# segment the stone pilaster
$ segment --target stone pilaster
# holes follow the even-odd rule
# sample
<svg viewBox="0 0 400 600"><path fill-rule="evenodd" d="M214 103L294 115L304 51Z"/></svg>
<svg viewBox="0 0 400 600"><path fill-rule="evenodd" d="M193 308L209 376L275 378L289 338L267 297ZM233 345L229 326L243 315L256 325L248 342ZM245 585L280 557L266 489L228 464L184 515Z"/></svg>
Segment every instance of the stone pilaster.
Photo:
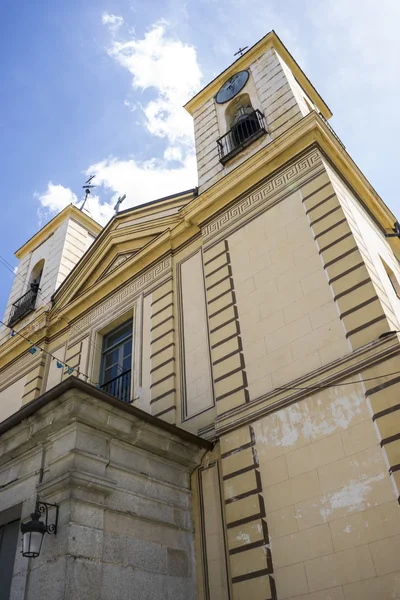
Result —
<svg viewBox="0 0 400 600"><path fill-rule="evenodd" d="M151 311L151 352L150 356L151 362L151 397L150 404L152 414L171 423L176 423L176 377L175 354L175 327L173 281L169 279L155 290L152 294Z"/></svg>
<svg viewBox="0 0 400 600"><path fill-rule="evenodd" d="M209 324L209 330L217 411L220 414L250 401L249 397L239 321L230 260L228 241L224 240L204 250L204 265Z"/></svg>

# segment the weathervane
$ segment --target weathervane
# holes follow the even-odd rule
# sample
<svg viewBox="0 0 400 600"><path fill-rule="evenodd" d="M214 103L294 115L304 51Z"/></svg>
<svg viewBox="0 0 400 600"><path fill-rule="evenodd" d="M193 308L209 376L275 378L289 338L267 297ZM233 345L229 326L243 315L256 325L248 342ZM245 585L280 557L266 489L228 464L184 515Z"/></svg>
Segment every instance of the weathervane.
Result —
<svg viewBox="0 0 400 600"><path fill-rule="evenodd" d="M85 191L85 198L80 208L80 209L82 212L84 208L92 189L96 187L95 185L91 185L91 182L95 176L96 175L93 175L86 181L84 186L82 186Z"/></svg>
<svg viewBox="0 0 400 600"><path fill-rule="evenodd" d="M117 215L118 213L120 204L125 200L126 196L126 194L123 194L125 195L119 197L114 207L115 211L114 215Z"/></svg>
<svg viewBox="0 0 400 600"><path fill-rule="evenodd" d="M235 56L240 55L241 57L246 50L247 50L248 46L246 46L242 48L238 48L240 49L233 55Z"/></svg>

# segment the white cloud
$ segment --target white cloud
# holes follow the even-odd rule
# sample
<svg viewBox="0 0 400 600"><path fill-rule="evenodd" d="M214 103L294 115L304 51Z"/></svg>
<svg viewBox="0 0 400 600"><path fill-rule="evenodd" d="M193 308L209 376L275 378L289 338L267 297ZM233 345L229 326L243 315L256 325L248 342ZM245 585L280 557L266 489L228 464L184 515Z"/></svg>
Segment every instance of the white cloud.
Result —
<svg viewBox="0 0 400 600"><path fill-rule="evenodd" d="M177 161L182 162L183 160L182 150L180 147L172 146L168 146L164 152L164 159L168 161Z"/></svg>
<svg viewBox="0 0 400 600"><path fill-rule="evenodd" d="M157 96L143 106L143 111L146 118L146 125L149 132L154 135L167 138L172 143L178 142L191 146L193 142L193 127L191 118L182 107L185 102L198 91L202 78L194 47L184 43L167 33L168 23L160 22L147 32L142 40L114 41L108 54L132 74L132 87L137 91L152 90Z"/></svg>
<svg viewBox="0 0 400 600"><path fill-rule="evenodd" d="M367 84L371 91L381 85L399 86L399 79L397 75L400 68L400 39L398 35L398 25L400 18L400 3L392 0L351 0L327 0L322 4L313 4L309 14L316 28L318 38L317 43L322 42L328 59L329 54L338 66L338 76L333 83L354 87Z"/></svg>
<svg viewBox="0 0 400 600"><path fill-rule="evenodd" d="M102 16L102 21L103 25L107 25L111 31L111 32L115 34L124 22L122 17L121 16L117 16L113 14L104 13Z"/></svg>
<svg viewBox="0 0 400 600"><path fill-rule="evenodd" d="M114 205L119 195L124 194L128 195L121 208L124 209L195 187L197 180L196 162L194 153L188 153L183 157L180 149L171 147L166 150L164 159L153 159L143 162L133 160L121 160L111 157L89 167L86 174L95 175L96 186L112 196L108 201L102 201L98 195L90 195L84 210L96 221L104 226L114 214ZM41 194L35 192L35 196L39 201L41 205L38 212L41 224L71 203L79 207L83 204L83 198L79 199L69 188L49 182L46 191ZM170 161L175 161L174 167L170 167Z"/></svg>
<svg viewBox="0 0 400 600"><path fill-rule="evenodd" d="M140 163L132 159L123 161L116 158L109 158L91 166L87 172L96 175L96 184L113 193L113 204L121 193L128 195L123 204L122 209L140 204L181 191L192 188L196 185L197 177L195 157L193 153L187 153L178 166L171 167L168 160L162 159L153 159ZM180 160L173 158L173 151L169 159Z"/></svg>
<svg viewBox="0 0 400 600"><path fill-rule="evenodd" d="M126 193L127 197L122 206L123 209L192 188L197 185L197 172L194 151L193 128L192 119L181 106L200 88L201 75L195 49L167 33L168 26L165 22L155 24L141 40L132 39L125 42L113 40L108 53L118 63L127 69L132 77L132 84L135 94L134 101L124 99L123 103L137 115L140 108L145 118L144 134L164 139L166 143L165 149L158 150L159 156L145 159L108 157L87 168L87 175L95 175L96 192L107 194L107 202L97 196L89 196L88 211L95 220L104 225L113 216L113 207L119 195ZM49 182L47 189L43 194L35 194L41 205L40 216L50 216L70 203L80 206L81 202L69 188ZM113 35L122 23L122 18L106 14L101 20L109 27ZM154 96L144 103L139 102L138 94L148 90Z"/></svg>
<svg viewBox="0 0 400 600"><path fill-rule="evenodd" d="M35 192L34 197L39 201L40 205L38 210L39 224L41 227L44 223L44 222L59 212L69 204L76 204L78 200L77 196L73 193L71 189L59 184L53 184L52 181L49 181L45 192L41 193Z"/></svg>
<svg viewBox="0 0 400 600"><path fill-rule="evenodd" d="M77 195L73 193L71 189L60 184L54 184L50 181L45 192L41 193L35 192L34 197L38 199L40 204L38 212L40 224L60 211L70 204L73 204L79 207L82 205L83 199L78 199ZM87 205L86 212L96 221L103 225L112 217L112 206L108 202L101 203L99 196L90 196Z"/></svg>

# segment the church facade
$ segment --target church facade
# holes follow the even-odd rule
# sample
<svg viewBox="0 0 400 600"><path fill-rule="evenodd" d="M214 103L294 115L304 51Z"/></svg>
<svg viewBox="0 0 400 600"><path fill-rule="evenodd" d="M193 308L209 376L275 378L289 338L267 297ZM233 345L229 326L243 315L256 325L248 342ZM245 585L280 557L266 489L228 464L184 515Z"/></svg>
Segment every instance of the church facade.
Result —
<svg viewBox="0 0 400 600"><path fill-rule="evenodd" d="M28 600L162 598L209 600L359 600L400 598L400 338L400 244L396 220L349 155L328 122L332 113L276 34L272 31L189 101L185 108L193 116L199 187L118 213L103 229L74 206L67 207L17 251L19 264L0 336L0 559L4 565L4 598ZM46 535L38 559L20 556L19 527L39 501L58 507L57 535Z"/></svg>

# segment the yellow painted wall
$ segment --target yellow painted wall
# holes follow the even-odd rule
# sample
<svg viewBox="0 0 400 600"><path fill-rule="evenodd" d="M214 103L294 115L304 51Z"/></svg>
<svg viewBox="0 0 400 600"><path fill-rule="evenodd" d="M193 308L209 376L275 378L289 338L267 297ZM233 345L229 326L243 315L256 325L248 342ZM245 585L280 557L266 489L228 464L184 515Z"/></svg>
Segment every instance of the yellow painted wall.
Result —
<svg viewBox="0 0 400 600"><path fill-rule="evenodd" d="M240 229L228 238L245 362L250 394L252 400L289 381L307 373L350 352L328 282L305 212L300 191L294 193Z"/></svg>
<svg viewBox="0 0 400 600"><path fill-rule="evenodd" d="M184 393L185 415L189 418L212 407L214 404L207 318L203 268L201 251L196 252L180 264L181 310L181 319L179 335L181 354L182 367L184 367L184 377L182 378L181 399Z"/></svg>
<svg viewBox="0 0 400 600"><path fill-rule="evenodd" d="M26 380L26 376L22 376L22 377L13 383L9 385L0 392L0 422L2 421L18 410L22 404L22 397L24 393L24 389Z"/></svg>
<svg viewBox="0 0 400 600"><path fill-rule="evenodd" d="M400 301L393 288L385 269L383 261L389 266L398 282L400 282L400 265L382 231L362 206L359 200L335 171L325 162L326 168L337 196L340 201L355 239L363 255L364 260L377 293L382 303L383 308L394 329L398 329L400 324Z"/></svg>
<svg viewBox="0 0 400 600"><path fill-rule="evenodd" d="M318 392L299 402L221 437L221 464L227 538L226 554L232 580L233 598L259 600L273 596L274 585L279 600L288 598L350 600L361 598L388 600L397 588L396 580L400 575L398 552L400 541L400 510L363 390L360 384ZM203 528L198 534L206 546L212 546L214 534ZM202 485L204 507L212 501L214 490ZM205 514L205 521L211 523L215 516ZM204 562L199 561L199 570L204 569Z"/></svg>

